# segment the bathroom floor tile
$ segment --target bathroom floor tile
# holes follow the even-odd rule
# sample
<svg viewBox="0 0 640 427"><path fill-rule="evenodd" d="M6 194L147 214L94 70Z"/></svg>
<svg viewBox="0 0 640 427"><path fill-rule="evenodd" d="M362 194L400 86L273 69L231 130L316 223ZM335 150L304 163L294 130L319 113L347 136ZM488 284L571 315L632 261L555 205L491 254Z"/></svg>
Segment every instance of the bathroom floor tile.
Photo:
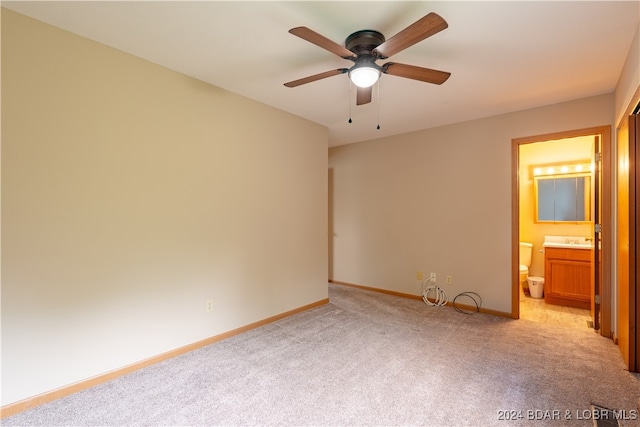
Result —
<svg viewBox="0 0 640 427"><path fill-rule="evenodd" d="M545 303L544 299L534 298L526 294L521 294L520 303L520 318L536 322L556 325L574 329L588 329L591 318L589 310L550 304Z"/></svg>

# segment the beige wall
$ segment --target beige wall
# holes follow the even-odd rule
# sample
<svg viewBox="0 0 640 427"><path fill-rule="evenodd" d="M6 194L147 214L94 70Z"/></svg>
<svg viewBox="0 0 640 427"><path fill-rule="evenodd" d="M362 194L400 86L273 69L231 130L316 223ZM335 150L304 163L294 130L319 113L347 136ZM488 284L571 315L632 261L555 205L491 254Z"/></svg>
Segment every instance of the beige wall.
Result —
<svg viewBox="0 0 640 427"><path fill-rule="evenodd" d="M511 313L511 161L512 139L562 131L612 124L614 107L612 93L560 104L425 130L398 136L331 148L329 158L331 182L330 195L330 222L333 235L330 277L335 280L417 295L421 290L421 282L416 279L416 271L437 272L438 282L451 298L463 291L473 291L481 294L484 308ZM444 285L445 274L453 277L453 285Z"/></svg>
<svg viewBox="0 0 640 427"><path fill-rule="evenodd" d="M640 26L637 30L631 45L617 84L615 92L615 112L616 124L619 125L620 121L626 118L626 111L640 87ZM638 8L640 14L640 5Z"/></svg>
<svg viewBox="0 0 640 427"><path fill-rule="evenodd" d="M2 405L11 403L327 298L327 132L325 128L96 43L2 9ZM213 299L214 312L205 312L206 299Z"/></svg>

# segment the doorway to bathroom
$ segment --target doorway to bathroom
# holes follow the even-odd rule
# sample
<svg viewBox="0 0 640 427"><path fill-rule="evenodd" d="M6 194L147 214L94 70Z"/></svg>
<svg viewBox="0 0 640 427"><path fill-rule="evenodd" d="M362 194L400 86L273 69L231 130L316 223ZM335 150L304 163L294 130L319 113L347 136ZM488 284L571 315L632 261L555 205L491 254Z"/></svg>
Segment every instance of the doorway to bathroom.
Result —
<svg viewBox="0 0 640 427"><path fill-rule="evenodd" d="M513 226L512 257L512 317L555 323L570 327L592 327L604 336L611 337L611 166L610 161L611 131L609 126L604 126L515 139L512 146L512 222ZM530 264L521 269L520 242L532 243ZM535 292L531 293L526 287L531 282ZM523 273L526 280L522 284Z"/></svg>

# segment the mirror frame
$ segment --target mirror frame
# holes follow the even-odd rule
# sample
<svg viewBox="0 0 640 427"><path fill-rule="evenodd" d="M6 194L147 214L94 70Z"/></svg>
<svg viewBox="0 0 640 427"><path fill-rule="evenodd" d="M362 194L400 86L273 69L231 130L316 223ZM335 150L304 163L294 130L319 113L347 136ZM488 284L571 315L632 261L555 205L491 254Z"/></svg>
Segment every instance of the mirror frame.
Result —
<svg viewBox="0 0 640 427"><path fill-rule="evenodd" d="M590 159L577 162L568 162L552 164L536 165L532 165L529 169L533 182L533 210L533 222L537 224L588 224L592 223L592 211L591 202L592 196L591 192L592 184L592 179L586 179L584 192L585 196L585 216L586 220L582 221L543 220L538 219L538 198L539 194L538 185L538 181L542 179L575 178L581 177L592 178L592 173L590 169L584 172L548 173L537 174L533 171L540 169L545 170L552 167L555 168L562 166L567 166L586 165L591 163Z"/></svg>

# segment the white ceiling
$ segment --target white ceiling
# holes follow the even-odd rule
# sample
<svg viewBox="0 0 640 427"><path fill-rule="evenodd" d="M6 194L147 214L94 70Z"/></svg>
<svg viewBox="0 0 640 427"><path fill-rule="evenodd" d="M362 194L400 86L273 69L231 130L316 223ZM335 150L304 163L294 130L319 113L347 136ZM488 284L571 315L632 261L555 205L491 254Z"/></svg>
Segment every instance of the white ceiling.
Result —
<svg viewBox="0 0 640 427"><path fill-rule="evenodd" d="M585 1L509 1L490 2L478 1L405 2L393 1L257 1L160 1L12 2L3 1L2 6L43 21L328 127L331 146L356 142L610 92L614 90L640 19L640 1ZM449 23L449 28L379 63L392 61L452 72L450 79L440 86L383 74L371 104L355 107L354 93L350 102L348 76L339 75L294 88L286 88L282 83L337 68L348 68L353 64L287 32L291 28L304 25L342 45L350 33L363 29L377 29L388 38L433 10Z"/></svg>

